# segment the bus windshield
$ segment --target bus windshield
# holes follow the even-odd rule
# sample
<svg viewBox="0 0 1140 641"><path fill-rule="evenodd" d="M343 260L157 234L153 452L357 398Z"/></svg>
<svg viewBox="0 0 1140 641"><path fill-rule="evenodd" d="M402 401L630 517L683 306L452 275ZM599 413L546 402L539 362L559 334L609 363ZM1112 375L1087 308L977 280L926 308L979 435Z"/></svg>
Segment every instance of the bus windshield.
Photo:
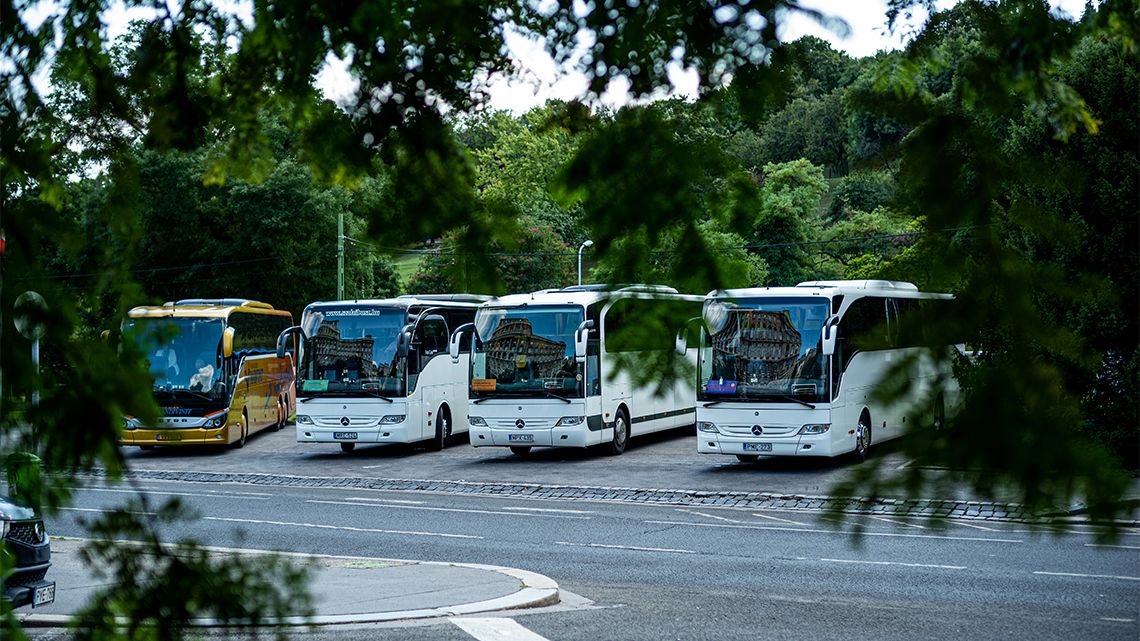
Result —
<svg viewBox="0 0 1140 641"><path fill-rule="evenodd" d="M581 373L574 355L574 335L583 317L583 308L572 306L536 306L512 308L483 308L478 310L475 321L477 340L472 362L471 397L520 396L534 397L555 395L561 397L582 397Z"/></svg>
<svg viewBox="0 0 1140 641"><path fill-rule="evenodd" d="M403 308L348 308L308 310L301 321L307 335L300 360L298 378L298 394L303 397L325 395L339 396L350 395L402 395L404 388L404 366L398 356L397 343L400 332L405 323L406 315Z"/></svg>
<svg viewBox="0 0 1140 641"><path fill-rule="evenodd" d="M827 401L826 366L820 343L822 327L828 316L829 300L817 298L756 298L731 301L715 300L706 304L704 316L707 329L700 352L700 382L697 398L702 401L789 401L818 402Z"/></svg>
<svg viewBox="0 0 1140 641"><path fill-rule="evenodd" d="M221 395L225 388L219 361L219 348L224 326L223 320L219 318L204 318L145 317L128 319L123 326L124 336L133 341L147 356L148 368L154 380L155 391L189 391L211 396Z"/></svg>

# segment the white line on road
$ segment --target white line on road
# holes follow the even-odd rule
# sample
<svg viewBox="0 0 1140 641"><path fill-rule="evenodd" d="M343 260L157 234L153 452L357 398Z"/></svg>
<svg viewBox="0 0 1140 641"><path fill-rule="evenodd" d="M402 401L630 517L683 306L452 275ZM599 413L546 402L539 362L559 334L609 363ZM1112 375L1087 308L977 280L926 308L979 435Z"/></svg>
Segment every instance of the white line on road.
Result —
<svg viewBox="0 0 1140 641"><path fill-rule="evenodd" d="M757 530L808 533L857 535L869 537L888 537L983 542L1009 543L1018 544L1023 543L1023 540L975 537L966 537L939 535L866 532L857 533L853 531L847 531L827 529L805 529L785 527L748 525L718 524L657 520L647 520L642 522L648 524L699 527L722 528L751 529Z"/></svg>
<svg viewBox="0 0 1140 641"><path fill-rule="evenodd" d="M878 516L868 515L867 514L868 518L880 521L913 528L920 529L928 529L924 526L907 523L903 521L896 520Z"/></svg>
<svg viewBox="0 0 1140 641"><path fill-rule="evenodd" d="M903 562L878 561L856 560L842 559L820 558L819 561L826 562L848 564L861 564L883 566L896 566L918 568L924 568L947 569L957 570L966 569L966 566L959 566L932 564L909 563Z"/></svg>
<svg viewBox="0 0 1140 641"><path fill-rule="evenodd" d="M1140 546L1117 545L1101 544L1085 544L1085 547L1104 548L1124 549L1135 550L1140 550Z"/></svg>
<svg viewBox="0 0 1140 641"><path fill-rule="evenodd" d="M576 516L556 514L538 514L501 511L417 506L372 504L368 503L319 500L307 500L306 503L315 504L326 504L348 506L429 511L497 515L507 515L521 517L555 518L564 519L589 520L593 517L585 516Z"/></svg>
<svg viewBox="0 0 1140 641"><path fill-rule="evenodd" d="M761 518L768 519L789 524L805 526L810 526L810 524L787 519L784 519L763 514L758 513L754 513L753 516Z"/></svg>
<svg viewBox="0 0 1140 641"><path fill-rule="evenodd" d="M389 499L385 499L362 497L347 497L345 501L359 501L383 503L403 504L410 505L422 505L427 502L421 501L401 500Z"/></svg>
<svg viewBox="0 0 1140 641"><path fill-rule="evenodd" d="M1140 577L1109 575L1086 574L1078 573L1050 572L1044 571L1035 571L1032 573L1036 575L1057 576L1087 578L1114 579L1119 580L1140 581Z"/></svg>
<svg viewBox="0 0 1140 641"><path fill-rule="evenodd" d="M235 499L260 500L264 500L273 495L261 493L225 492L206 492L200 493L148 490L119 489L103 488L96 488L86 487L82 491L116 493L158 495L180 496Z"/></svg>
<svg viewBox="0 0 1140 641"><path fill-rule="evenodd" d="M544 637L538 635L510 618L450 618L449 621L471 636L480 641L549 641Z"/></svg>
<svg viewBox="0 0 1140 641"><path fill-rule="evenodd" d="M991 528L969 523L953 520L948 519L947 522L952 523L956 525L992 532L1001 531L994 528Z"/></svg>
<svg viewBox="0 0 1140 641"><path fill-rule="evenodd" d="M534 512L545 513L576 514L595 514L596 512L591 511L564 509L542 508L512 507L504 507L503 510L512 511Z"/></svg>
<svg viewBox="0 0 1140 641"><path fill-rule="evenodd" d="M684 554L696 554L696 551L681 549L628 546L594 543L577 543L560 541L556 541L555 544L569 546L594 548L627 550L651 552L660 552Z"/></svg>
<svg viewBox="0 0 1140 641"><path fill-rule="evenodd" d="M681 508L677 508L677 511L713 519L731 523L741 524L745 522L698 511L685 509Z"/></svg>
<svg viewBox="0 0 1140 641"><path fill-rule="evenodd" d="M319 524L287 522L263 520L216 517L204 517L204 520L265 525L275 525L358 532L437 537L446 538L471 539L484 539L482 536L413 531L390 530Z"/></svg>
<svg viewBox="0 0 1140 641"><path fill-rule="evenodd" d="M1109 622L1124 623L1131 623L1136 621L1136 619L1130 618L1119 618L1105 617L1101 617L1100 620Z"/></svg>
<svg viewBox="0 0 1140 641"><path fill-rule="evenodd" d="M98 513L109 513L117 511L112 509L79 508L67 507L60 507L61 511L87 512ZM150 512L129 511L129 514L149 516L154 516L158 513Z"/></svg>

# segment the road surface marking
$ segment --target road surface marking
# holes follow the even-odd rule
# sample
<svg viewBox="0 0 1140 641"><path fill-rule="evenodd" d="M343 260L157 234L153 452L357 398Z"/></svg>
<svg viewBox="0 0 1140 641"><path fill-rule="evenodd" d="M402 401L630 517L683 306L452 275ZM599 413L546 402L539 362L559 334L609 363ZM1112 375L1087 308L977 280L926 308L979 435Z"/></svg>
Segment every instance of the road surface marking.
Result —
<svg viewBox="0 0 1140 641"><path fill-rule="evenodd" d="M702 512L679 508L678 507L677 511L713 519L731 523L741 524L745 522Z"/></svg>
<svg viewBox="0 0 1140 641"><path fill-rule="evenodd" d="M941 535L864 532L845 531L830 529L807 529L784 527L751 525L719 524L657 520L645 520L645 524L700 527L750 529L769 531L777 531L803 533L838 534L854 535L870 537L888 537L983 542L1009 543L1018 544L1023 543L1023 540L974 537L965 537Z"/></svg>
<svg viewBox="0 0 1140 641"><path fill-rule="evenodd" d="M1093 578L1110 579L1134 581L1140 581L1140 577L1127 576L1107 575L1086 574L1078 573L1051 572L1043 571L1035 571L1032 573L1036 575L1057 576L1087 578Z"/></svg>
<svg viewBox="0 0 1140 641"><path fill-rule="evenodd" d="M907 523L906 522L873 515L866 515L868 518L880 521L913 528L920 529L928 529L924 526Z"/></svg>
<svg viewBox="0 0 1140 641"><path fill-rule="evenodd" d="M577 543L560 541L556 541L555 544L559 545L583 547L609 549L630 550L635 551L658 552L685 554L696 554L696 551L681 549L661 548L630 546L625 546L595 543Z"/></svg>
<svg viewBox="0 0 1140 641"><path fill-rule="evenodd" d="M484 539L482 536L413 531L390 530L319 524L287 522L263 520L216 517L202 517L206 520L225 522L257 524L262 525L275 525L358 532L437 537L446 538L471 539Z"/></svg>
<svg viewBox="0 0 1140 641"><path fill-rule="evenodd" d="M503 510L514 511L548 513L573 514L594 514L597 512L591 511L564 509L542 508L514 507L504 507Z"/></svg>
<svg viewBox="0 0 1140 641"><path fill-rule="evenodd" d="M1102 621L1122 623L1130 623L1135 622L1135 619L1129 618L1120 618L1104 617L1100 617Z"/></svg>
<svg viewBox="0 0 1140 641"><path fill-rule="evenodd" d="M895 469L901 470L906 468L920 459L915 458L907 461L900 465Z"/></svg>
<svg viewBox="0 0 1140 641"><path fill-rule="evenodd" d="M796 525L809 526L810 524L766 515L758 513L754 513L753 516L766 519L770 519L775 521L780 522Z"/></svg>
<svg viewBox="0 0 1140 641"><path fill-rule="evenodd" d="M510 618L450 618L449 621L474 638L480 641L549 641L544 637L540 636Z"/></svg>
<svg viewBox="0 0 1140 641"><path fill-rule="evenodd" d="M384 503L402 504L411 505L422 505L427 502L421 501L401 500L389 499L385 499L362 497L346 497L344 501L360 501Z"/></svg>
<svg viewBox="0 0 1140 641"><path fill-rule="evenodd" d="M962 522L954 520L947 520L948 523L952 523L956 525L977 529L987 531L994 532L1001 531L994 528L991 528L969 523Z"/></svg>
<svg viewBox="0 0 1140 641"><path fill-rule="evenodd" d="M89 488L83 488L82 491L136 494L199 497L256 500L266 500L273 495L260 493L218 492L196 493L153 490L142 490L99 488Z"/></svg>
<svg viewBox="0 0 1140 641"><path fill-rule="evenodd" d="M947 569L957 570L966 569L966 566L960 566L898 562L882 561L853 560L843 559L819 558L819 561L826 562L848 564L860 564L886 566L896 566L918 568L924 568Z"/></svg>
<svg viewBox="0 0 1140 641"><path fill-rule="evenodd" d="M493 515L507 515L521 517L530 517L587 520L592 520L590 516L576 516L557 514L538 514L502 511L468 509L399 505L387 505L367 503L320 500L306 500L305 503L316 504L324 504L378 508L416 510Z"/></svg>
<svg viewBox="0 0 1140 641"><path fill-rule="evenodd" d="M1085 547L1106 548L1125 549L1136 550L1140 550L1140 546L1117 545L1101 544L1085 544Z"/></svg>
<svg viewBox="0 0 1140 641"><path fill-rule="evenodd" d="M120 510L110 509L82 508L65 507L61 507L60 510L63 511L88 512L97 513L108 513L117 512ZM151 516L158 515L154 512L129 511L128 514Z"/></svg>

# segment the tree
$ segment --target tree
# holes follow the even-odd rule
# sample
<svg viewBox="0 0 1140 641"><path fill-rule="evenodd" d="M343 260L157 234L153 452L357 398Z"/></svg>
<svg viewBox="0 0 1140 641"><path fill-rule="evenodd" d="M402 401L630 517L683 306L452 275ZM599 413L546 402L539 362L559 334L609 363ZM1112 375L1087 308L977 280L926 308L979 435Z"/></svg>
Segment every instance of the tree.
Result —
<svg viewBox="0 0 1140 641"><path fill-rule="evenodd" d="M816 280L820 275L811 261L812 252L805 244L815 239L814 230L822 226L818 214L820 200L827 188L822 169L804 159L780 164L770 163L763 168L763 184L761 194L762 207L751 236L752 245L757 246L756 252L769 265L768 285L789 286L805 280Z"/></svg>

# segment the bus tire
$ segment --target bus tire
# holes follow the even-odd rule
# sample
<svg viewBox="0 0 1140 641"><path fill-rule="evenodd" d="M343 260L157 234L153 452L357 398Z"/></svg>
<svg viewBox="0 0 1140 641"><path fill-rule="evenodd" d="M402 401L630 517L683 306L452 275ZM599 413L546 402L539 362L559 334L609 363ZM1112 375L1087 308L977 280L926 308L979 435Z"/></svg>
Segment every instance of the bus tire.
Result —
<svg viewBox="0 0 1140 641"><path fill-rule="evenodd" d="M756 463L759 459L759 455L753 455L737 454L736 457L741 463Z"/></svg>
<svg viewBox="0 0 1140 641"><path fill-rule="evenodd" d="M613 436L609 446L609 454L616 456L621 454L626 450L630 435L629 420L625 408L619 408L616 414L613 429Z"/></svg>
<svg viewBox="0 0 1140 641"><path fill-rule="evenodd" d="M511 453L517 456L526 456L530 454L532 448L528 446L510 446Z"/></svg>
<svg viewBox="0 0 1140 641"><path fill-rule="evenodd" d="M855 435L856 440L854 454L857 461L861 463L867 459L872 440L872 430L870 418L865 410L860 416Z"/></svg>
<svg viewBox="0 0 1140 641"><path fill-rule="evenodd" d="M343 442L345 443L340 443L340 447L343 453L351 453L355 448L356 444L351 442Z"/></svg>
<svg viewBox="0 0 1140 641"><path fill-rule="evenodd" d="M430 444L430 449L434 451L441 451L445 448L447 440L451 435L451 423L449 414L444 407L436 414L435 429L435 435Z"/></svg>
<svg viewBox="0 0 1140 641"><path fill-rule="evenodd" d="M280 431L285 427L286 419L286 407L281 397L279 397L277 404L277 420L274 426L274 431Z"/></svg>
<svg viewBox="0 0 1140 641"><path fill-rule="evenodd" d="M249 428L248 415L246 410L243 410L241 432L238 440L234 442L233 447L236 449L240 449L244 447L248 438Z"/></svg>

